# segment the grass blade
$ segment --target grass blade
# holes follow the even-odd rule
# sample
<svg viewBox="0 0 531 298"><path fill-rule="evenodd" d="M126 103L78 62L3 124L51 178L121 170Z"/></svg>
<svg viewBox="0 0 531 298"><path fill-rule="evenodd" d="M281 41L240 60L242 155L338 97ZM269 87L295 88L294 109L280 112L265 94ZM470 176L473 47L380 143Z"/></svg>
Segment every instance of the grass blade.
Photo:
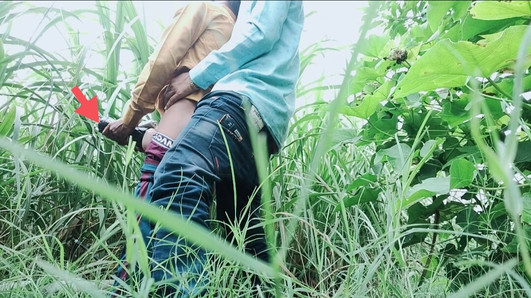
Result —
<svg viewBox="0 0 531 298"><path fill-rule="evenodd" d="M265 263L254 258L236 249L216 236L212 235L210 231L170 212L164 211L114 187L106 183L101 179L92 177L80 171L76 170L61 162L56 160L52 160L50 157L32 150L24 148L20 145L10 141L3 137L0 141L0 147L10 152L15 156L20 156L36 165L56 174L60 177L98 195L107 200L120 203L148 219L159 223L167 229L180 235L190 241L208 250L215 251L219 253L226 258L248 267L260 273L270 276L274 275L271 267Z"/></svg>

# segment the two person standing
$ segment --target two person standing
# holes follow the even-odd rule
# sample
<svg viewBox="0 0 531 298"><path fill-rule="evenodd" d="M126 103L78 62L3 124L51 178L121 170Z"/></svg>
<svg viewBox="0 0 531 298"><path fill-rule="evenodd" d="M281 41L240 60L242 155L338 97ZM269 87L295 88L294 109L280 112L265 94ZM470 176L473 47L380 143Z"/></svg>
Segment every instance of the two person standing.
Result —
<svg viewBox="0 0 531 298"><path fill-rule="evenodd" d="M183 129L156 169L151 194L151 204L169 209L207 228L210 215L210 208L215 194L218 218L225 221L242 223L246 232L246 251L265 261L270 259L263 228L260 222L260 197L253 195L259 183L251 143L247 117L258 132L267 134L269 153L275 153L285 140L289 121L294 111L295 87L299 74L298 46L304 19L302 1L242 1L230 39L217 50L212 51L188 72L183 72L172 79L164 96L164 103L168 106L200 90L206 90L213 84L212 91L204 96L198 103L189 122ZM160 291L164 294L178 293L184 296L200 292L195 275L201 275L205 258L205 251L188 243L182 238L163 229L152 231L152 277L157 281L169 281ZM170 282L174 275L186 275L191 278L178 282ZM106 135L112 138L112 133Z"/></svg>

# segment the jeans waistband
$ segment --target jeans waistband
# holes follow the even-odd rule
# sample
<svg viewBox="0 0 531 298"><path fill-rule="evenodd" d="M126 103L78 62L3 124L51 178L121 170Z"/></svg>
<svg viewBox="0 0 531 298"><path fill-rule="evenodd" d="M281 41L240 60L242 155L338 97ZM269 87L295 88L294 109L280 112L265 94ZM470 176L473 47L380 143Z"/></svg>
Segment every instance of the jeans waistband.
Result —
<svg viewBox="0 0 531 298"><path fill-rule="evenodd" d="M255 106L253 105L248 97L241 95L235 92L227 91L213 91L204 96L204 98L210 98L214 100L220 97L231 97L239 100L244 110L246 110L248 119L249 125L253 125L257 130L258 132L263 130L265 126L263 120Z"/></svg>
<svg viewBox="0 0 531 298"><path fill-rule="evenodd" d="M265 132L267 136L267 142L269 154L274 154L279 152L279 148L270 133L257 109L252 104L249 98L245 96L235 92L229 91L213 91L205 95L203 98L211 98L215 100L220 97L229 97L237 100L244 110L248 108L249 111L245 113L248 115L248 123L256 128L256 132Z"/></svg>

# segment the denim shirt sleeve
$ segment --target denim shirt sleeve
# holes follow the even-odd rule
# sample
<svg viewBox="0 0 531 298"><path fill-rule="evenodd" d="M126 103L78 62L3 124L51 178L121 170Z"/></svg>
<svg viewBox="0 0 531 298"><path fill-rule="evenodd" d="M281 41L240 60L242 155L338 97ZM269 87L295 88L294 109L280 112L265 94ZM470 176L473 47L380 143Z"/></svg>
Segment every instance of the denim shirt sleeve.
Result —
<svg viewBox="0 0 531 298"><path fill-rule="evenodd" d="M190 77L194 83L202 89L206 89L228 74L238 69L246 63L270 51L279 39L282 31L282 27L287 17L291 1L242 1L239 15L237 20L230 40L218 50L212 52L207 56L190 71Z"/></svg>

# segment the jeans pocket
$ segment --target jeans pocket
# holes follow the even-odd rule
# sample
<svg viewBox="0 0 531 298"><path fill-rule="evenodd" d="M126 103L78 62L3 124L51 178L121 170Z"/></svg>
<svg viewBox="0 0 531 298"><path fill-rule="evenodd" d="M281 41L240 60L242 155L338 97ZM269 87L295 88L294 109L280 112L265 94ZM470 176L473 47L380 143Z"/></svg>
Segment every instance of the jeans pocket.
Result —
<svg viewBox="0 0 531 298"><path fill-rule="evenodd" d="M219 124L225 133L229 135L233 140L239 143L243 141L244 139L242 134L238 128L235 121L234 120L229 114L224 114L218 121Z"/></svg>
<svg viewBox="0 0 531 298"><path fill-rule="evenodd" d="M242 163L245 159L246 155L253 152L246 152L246 146L247 140L244 134L245 133L230 114L222 114L216 121L217 128L215 133L214 133L209 147L214 167L217 175L221 177L231 177L231 170L239 174L242 170Z"/></svg>

